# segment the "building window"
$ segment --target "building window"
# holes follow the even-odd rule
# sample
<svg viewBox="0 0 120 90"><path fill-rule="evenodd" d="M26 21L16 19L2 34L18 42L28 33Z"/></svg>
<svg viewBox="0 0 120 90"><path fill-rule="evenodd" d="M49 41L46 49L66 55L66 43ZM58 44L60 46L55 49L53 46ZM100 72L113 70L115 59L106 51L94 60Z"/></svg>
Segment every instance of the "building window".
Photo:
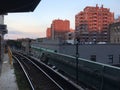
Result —
<svg viewBox="0 0 120 90"><path fill-rule="evenodd" d="M68 40L71 40L71 38L68 38Z"/></svg>
<svg viewBox="0 0 120 90"><path fill-rule="evenodd" d="M110 64L113 63L113 55L108 55L109 62Z"/></svg>
<svg viewBox="0 0 120 90"><path fill-rule="evenodd" d="M120 62L120 54L119 56L119 64Z"/></svg>
<svg viewBox="0 0 120 90"><path fill-rule="evenodd" d="M72 36L72 34L69 34L69 36Z"/></svg>
<svg viewBox="0 0 120 90"><path fill-rule="evenodd" d="M96 61L96 55L91 55L90 58L91 61Z"/></svg>
<svg viewBox="0 0 120 90"><path fill-rule="evenodd" d="M120 40L119 41L119 36L117 39L118 44Z"/></svg>
<svg viewBox="0 0 120 90"><path fill-rule="evenodd" d="M114 43L116 43L116 38L114 38Z"/></svg>

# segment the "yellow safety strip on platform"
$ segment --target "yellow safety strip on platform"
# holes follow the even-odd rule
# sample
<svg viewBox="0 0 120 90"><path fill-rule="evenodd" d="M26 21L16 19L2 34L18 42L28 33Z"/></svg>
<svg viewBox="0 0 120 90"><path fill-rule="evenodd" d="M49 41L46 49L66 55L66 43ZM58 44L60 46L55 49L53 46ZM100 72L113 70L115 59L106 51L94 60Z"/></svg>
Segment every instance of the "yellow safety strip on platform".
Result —
<svg viewBox="0 0 120 90"><path fill-rule="evenodd" d="M8 47L8 54L11 66L12 64L13 66L12 54L10 47Z"/></svg>

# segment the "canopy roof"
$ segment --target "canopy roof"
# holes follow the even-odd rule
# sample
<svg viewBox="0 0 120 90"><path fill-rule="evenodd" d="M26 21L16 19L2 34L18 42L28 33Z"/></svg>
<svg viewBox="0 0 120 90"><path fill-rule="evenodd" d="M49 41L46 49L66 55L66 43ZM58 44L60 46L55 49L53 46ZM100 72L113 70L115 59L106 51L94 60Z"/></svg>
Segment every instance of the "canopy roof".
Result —
<svg viewBox="0 0 120 90"><path fill-rule="evenodd" d="M34 10L37 6L41 0L0 0L0 14L12 13L23 12L29 12L32 11L30 12L34 11Z"/></svg>

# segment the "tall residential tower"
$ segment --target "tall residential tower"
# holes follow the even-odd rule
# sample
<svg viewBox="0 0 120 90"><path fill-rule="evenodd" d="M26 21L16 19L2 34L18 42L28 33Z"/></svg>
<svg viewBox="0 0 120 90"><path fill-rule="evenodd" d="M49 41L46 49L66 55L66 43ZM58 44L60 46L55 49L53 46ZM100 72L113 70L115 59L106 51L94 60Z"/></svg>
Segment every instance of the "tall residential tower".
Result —
<svg viewBox="0 0 120 90"><path fill-rule="evenodd" d="M114 13L110 12L110 9L108 8L104 8L103 5L100 7L99 8L97 4L96 7L90 6L85 7L83 11L79 12L76 16L75 14L75 26L76 32L80 33L77 36L79 37L80 36L81 41L90 41L88 42L96 41L98 42L101 41L99 42L103 41L101 42L107 41L106 33L107 33L108 28L109 24L114 22ZM83 38L83 36L82 36L83 34L81 35L80 35L81 33L87 33L87 38ZM84 36L86 36L85 34ZM97 37L98 36L100 37Z"/></svg>
<svg viewBox="0 0 120 90"><path fill-rule="evenodd" d="M55 19L57 20L53 20L50 28L47 29L47 38L54 39L65 39L65 33L69 32L70 30L70 24L69 20L65 20Z"/></svg>

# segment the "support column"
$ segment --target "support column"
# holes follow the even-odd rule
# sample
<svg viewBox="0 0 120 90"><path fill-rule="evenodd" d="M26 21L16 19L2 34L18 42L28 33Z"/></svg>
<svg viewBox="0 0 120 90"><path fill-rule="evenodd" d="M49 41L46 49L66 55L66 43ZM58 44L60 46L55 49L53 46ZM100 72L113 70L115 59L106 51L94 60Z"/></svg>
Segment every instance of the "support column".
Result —
<svg viewBox="0 0 120 90"><path fill-rule="evenodd" d="M4 47L5 43L4 45L5 40L4 42L4 36L7 32L7 27L8 26L4 25L4 15L0 15L0 62L2 62L4 55Z"/></svg>

